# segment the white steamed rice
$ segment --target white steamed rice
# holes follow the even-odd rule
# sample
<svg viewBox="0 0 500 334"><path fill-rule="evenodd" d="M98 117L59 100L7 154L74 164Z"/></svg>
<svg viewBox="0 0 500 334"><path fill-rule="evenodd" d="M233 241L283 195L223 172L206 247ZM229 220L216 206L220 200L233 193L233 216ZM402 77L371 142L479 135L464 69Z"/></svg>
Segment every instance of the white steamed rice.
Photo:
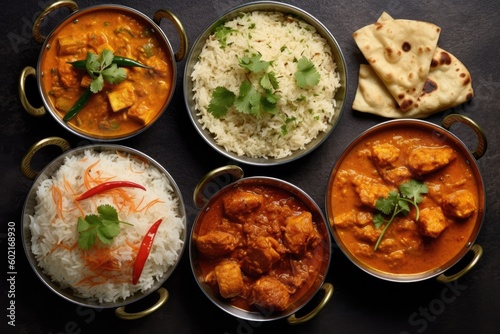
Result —
<svg viewBox="0 0 500 334"><path fill-rule="evenodd" d="M64 163L51 178L42 181L36 192L36 207L30 223L32 251L43 270L52 280L59 283L62 288L71 287L76 295L101 302L112 302L123 300L139 291L147 291L178 260L183 244L184 223L179 211L180 201L166 176L157 169L136 157L109 152L96 152L92 150L85 150L81 155L66 157ZM120 219L133 225L120 224L121 230L110 245L104 245L99 241L88 251L84 251L77 246L78 239L77 222L79 216L97 213L97 205L109 204L116 208ZM96 162L99 162L89 171L89 176L103 180L124 180L136 182L146 187L146 191L134 188L120 188L132 198L131 204L124 202L121 194L112 191L77 202L73 199L86 190L83 180L86 168ZM136 285L132 285L132 269L137 250L152 223L163 217L147 261L139 281ZM115 269L102 272L91 269L90 261L100 261L95 252L109 255L110 261L101 265L113 265ZM62 210L58 209L57 201L62 201ZM132 205L139 210L130 210ZM148 203L156 203L147 208Z"/></svg>
<svg viewBox="0 0 500 334"><path fill-rule="evenodd" d="M255 11L243 14L225 23L226 27L236 30L227 36L227 45L224 49L212 33L207 40L194 67L191 77L193 84L193 97L200 122L205 129L212 133L217 144L240 156L244 155L252 157L279 158L291 155L294 151L302 149L320 133L326 131L335 111L336 102L334 98L336 90L341 86L331 49L326 40L318 34L315 28L303 21L286 16L282 13ZM265 114L260 120L251 115L239 113L232 106L224 118L217 119L207 111L214 89L219 86L224 86L238 96L240 83L245 79L245 70L239 66L239 58L260 52L263 61L273 61L270 70L274 72L279 82L277 94L281 97L278 103L280 113L276 115ZM294 74L297 69L297 62L303 55L313 62L321 77L317 85L309 89L301 89L295 84ZM287 125L288 130L286 134L282 133L282 127L291 117L296 119Z"/></svg>

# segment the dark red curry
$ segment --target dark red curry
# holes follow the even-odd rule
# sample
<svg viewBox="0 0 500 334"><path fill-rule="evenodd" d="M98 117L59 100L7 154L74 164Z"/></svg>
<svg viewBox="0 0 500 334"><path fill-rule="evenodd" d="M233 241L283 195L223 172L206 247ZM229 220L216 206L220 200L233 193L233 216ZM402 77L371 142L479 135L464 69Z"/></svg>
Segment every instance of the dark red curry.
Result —
<svg viewBox="0 0 500 334"><path fill-rule="evenodd" d="M208 284L214 293L236 307L246 310L282 311L291 307L305 295L312 285L324 281L325 265L329 260L329 246L326 242L325 229L318 226L320 222L307 206L287 191L269 186L244 184L236 187L214 199L210 206L199 218L193 238L198 252L197 263L200 267L201 273L198 278Z"/></svg>

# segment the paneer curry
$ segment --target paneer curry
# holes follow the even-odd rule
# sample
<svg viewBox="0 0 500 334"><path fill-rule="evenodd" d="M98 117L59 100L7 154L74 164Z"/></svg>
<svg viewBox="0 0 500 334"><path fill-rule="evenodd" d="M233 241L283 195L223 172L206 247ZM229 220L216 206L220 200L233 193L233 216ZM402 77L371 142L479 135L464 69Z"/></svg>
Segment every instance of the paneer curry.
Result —
<svg viewBox="0 0 500 334"><path fill-rule="evenodd" d="M364 137L346 152L336 168L333 180L329 187L329 199L330 221L337 241L366 268L392 274L419 274L440 268L463 250L477 226L476 222L482 210L477 180L469 161L453 143L429 129L409 126L393 127L386 131L375 131ZM407 214L397 214L381 238L382 233L393 212L385 213L385 224L377 227L374 218L380 211L379 200L398 193L398 187L413 180L427 187L417 207L410 206ZM379 247L374 247L380 237Z"/></svg>
<svg viewBox="0 0 500 334"><path fill-rule="evenodd" d="M60 26L51 36L41 58L40 67L42 75L42 91L45 92L47 102L62 118L75 104L89 86L92 80L87 71L75 68L70 62L85 60L88 52L100 55L104 50L108 50L119 56L140 62L150 68L126 67L126 79L116 84L104 83L104 87L100 92L92 94L88 102L68 124L79 132L97 138L119 138L132 134L148 125L157 118L166 107L172 93L173 75L172 55L166 43L146 20L123 11L108 9L100 9L82 14L72 21Z"/></svg>
<svg viewBox="0 0 500 334"><path fill-rule="evenodd" d="M209 286L217 297L222 298L233 306L248 311L280 312L296 304L318 281L322 282L329 262L330 246L328 240L328 231L322 219L295 196L289 192L279 188L258 184L239 184L220 196L216 197L199 219L193 237L198 255L197 263L201 269L199 279Z"/></svg>

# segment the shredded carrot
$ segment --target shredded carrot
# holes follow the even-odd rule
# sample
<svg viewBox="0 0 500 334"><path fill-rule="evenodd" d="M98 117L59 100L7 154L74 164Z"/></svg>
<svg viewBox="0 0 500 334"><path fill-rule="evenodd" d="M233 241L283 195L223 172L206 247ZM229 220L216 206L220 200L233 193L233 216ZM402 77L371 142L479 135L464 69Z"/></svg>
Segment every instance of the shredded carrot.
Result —
<svg viewBox="0 0 500 334"><path fill-rule="evenodd" d="M96 162L92 164L87 167L84 173L84 183L87 189L90 189L92 186L90 182L92 178L91 173L90 175L92 168L94 168L100 161L101 160L97 160Z"/></svg>
<svg viewBox="0 0 500 334"><path fill-rule="evenodd" d="M62 204L63 199L61 191L57 186L53 185L51 188L51 192L53 201L56 206L56 208L57 216L61 218L64 222L63 207L63 202Z"/></svg>
<svg viewBox="0 0 500 334"><path fill-rule="evenodd" d="M164 202L157 198L158 199L155 199L146 204L143 208L139 209L137 209L138 212L142 212L142 211L146 212L154 205L160 203L164 203Z"/></svg>

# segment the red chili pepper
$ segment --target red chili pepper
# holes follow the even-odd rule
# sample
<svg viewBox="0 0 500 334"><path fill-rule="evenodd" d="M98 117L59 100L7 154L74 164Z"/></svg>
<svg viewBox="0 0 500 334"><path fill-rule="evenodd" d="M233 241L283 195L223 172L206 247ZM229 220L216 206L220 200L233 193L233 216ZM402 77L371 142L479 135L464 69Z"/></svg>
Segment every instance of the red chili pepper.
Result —
<svg viewBox="0 0 500 334"><path fill-rule="evenodd" d="M144 237L141 244L136 260L134 264L132 276L132 282L134 285L137 284L142 272L146 261L149 255L157 230L163 219L159 219L150 227L147 233Z"/></svg>
<svg viewBox="0 0 500 334"><path fill-rule="evenodd" d="M79 201L90 197L103 192L114 188L123 187L130 187L139 188L143 190L147 189L143 186L139 184L133 182L127 181L109 181L98 185L90 189L76 198L77 201Z"/></svg>

